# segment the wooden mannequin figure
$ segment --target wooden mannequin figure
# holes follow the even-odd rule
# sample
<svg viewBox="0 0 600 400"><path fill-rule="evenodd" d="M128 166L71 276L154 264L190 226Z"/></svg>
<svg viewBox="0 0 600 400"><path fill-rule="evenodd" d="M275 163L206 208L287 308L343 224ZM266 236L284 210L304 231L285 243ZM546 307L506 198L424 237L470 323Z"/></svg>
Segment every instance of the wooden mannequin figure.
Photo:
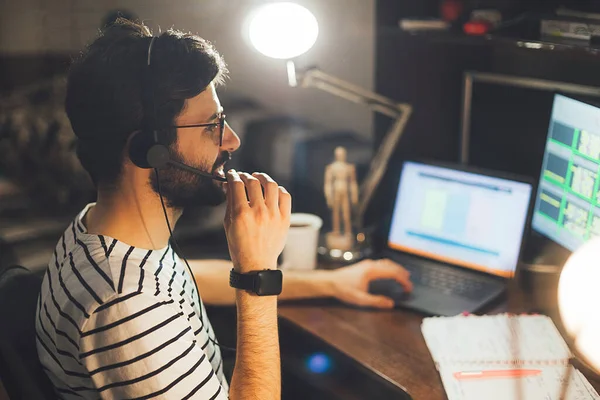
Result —
<svg viewBox="0 0 600 400"><path fill-rule="evenodd" d="M354 206L358 204L358 188L356 180L355 165L346 162L346 149L342 147L337 147L334 152L335 159L333 163L327 165L325 172L325 179L324 190L326 199L328 206L332 211L332 218L333 230L326 235L327 248L331 249L348 250L352 249L354 242L351 221L351 205ZM343 229L340 228L343 222Z"/></svg>

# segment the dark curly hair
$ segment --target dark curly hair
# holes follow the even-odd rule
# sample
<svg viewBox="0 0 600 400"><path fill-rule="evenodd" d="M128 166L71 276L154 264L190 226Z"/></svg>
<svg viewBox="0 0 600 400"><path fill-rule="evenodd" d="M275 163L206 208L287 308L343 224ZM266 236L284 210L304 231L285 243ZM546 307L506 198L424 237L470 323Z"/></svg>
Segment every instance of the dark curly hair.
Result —
<svg viewBox="0 0 600 400"><path fill-rule="evenodd" d="M151 79L144 79L147 68L147 55L152 33L144 24L120 19L101 32L100 36L91 43L72 64L68 77L65 107L74 132L78 138L77 155L82 165L90 175L95 185L113 186L119 178L124 161L124 148L131 133L140 129L148 116L144 116L144 91L152 90L156 112L154 121L160 129L161 141L169 146L176 138L174 119L183 111L185 100L200 94L212 83L222 84L228 71L224 60L209 42L195 35L169 30L158 35L153 45ZM153 87L143 87L149 84Z"/></svg>

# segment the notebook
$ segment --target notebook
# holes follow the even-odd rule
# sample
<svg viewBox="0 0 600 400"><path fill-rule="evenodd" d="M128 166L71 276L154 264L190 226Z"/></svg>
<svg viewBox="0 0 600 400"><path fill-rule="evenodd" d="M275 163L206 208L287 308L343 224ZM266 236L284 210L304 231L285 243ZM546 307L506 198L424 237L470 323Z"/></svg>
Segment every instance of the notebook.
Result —
<svg viewBox="0 0 600 400"><path fill-rule="evenodd" d="M440 375L449 400L583 400L600 399L599 395L583 375L568 363L572 356L567 346L550 318L539 315L530 316L526 315L518 316L503 314L492 316L465 316L424 318L422 326L422 333Z"/></svg>

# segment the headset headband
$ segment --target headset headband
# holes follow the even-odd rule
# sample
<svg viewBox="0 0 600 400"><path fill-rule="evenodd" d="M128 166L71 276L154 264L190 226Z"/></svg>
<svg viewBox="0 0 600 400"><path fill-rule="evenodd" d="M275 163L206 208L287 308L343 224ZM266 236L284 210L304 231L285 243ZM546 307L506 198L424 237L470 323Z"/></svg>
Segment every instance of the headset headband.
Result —
<svg viewBox="0 0 600 400"><path fill-rule="evenodd" d="M150 130L154 140L154 143L158 143L158 137L156 115L156 108L154 96L154 90L151 66L152 52L155 41L159 37L153 36L150 41L147 53L147 67L144 74L145 76L143 92L145 93L145 101L143 102L144 108L144 121L145 128Z"/></svg>
<svg viewBox="0 0 600 400"><path fill-rule="evenodd" d="M153 36L151 39L148 50L147 55L147 66L150 66L151 64L151 56L152 50L154 43L157 38L156 36Z"/></svg>

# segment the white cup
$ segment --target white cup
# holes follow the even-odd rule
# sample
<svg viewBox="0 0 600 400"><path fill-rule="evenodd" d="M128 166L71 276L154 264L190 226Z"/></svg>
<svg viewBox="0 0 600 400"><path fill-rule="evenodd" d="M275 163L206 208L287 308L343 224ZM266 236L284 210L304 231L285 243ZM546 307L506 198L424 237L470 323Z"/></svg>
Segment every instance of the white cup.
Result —
<svg viewBox="0 0 600 400"><path fill-rule="evenodd" d="M283 261L280 269L309 270L315 269L317 265L317 251L319 236L319 232L323 223L322 219L317 216L312 214L295 213L291 215L290 226L285 246L283 252Z"/></svg>

